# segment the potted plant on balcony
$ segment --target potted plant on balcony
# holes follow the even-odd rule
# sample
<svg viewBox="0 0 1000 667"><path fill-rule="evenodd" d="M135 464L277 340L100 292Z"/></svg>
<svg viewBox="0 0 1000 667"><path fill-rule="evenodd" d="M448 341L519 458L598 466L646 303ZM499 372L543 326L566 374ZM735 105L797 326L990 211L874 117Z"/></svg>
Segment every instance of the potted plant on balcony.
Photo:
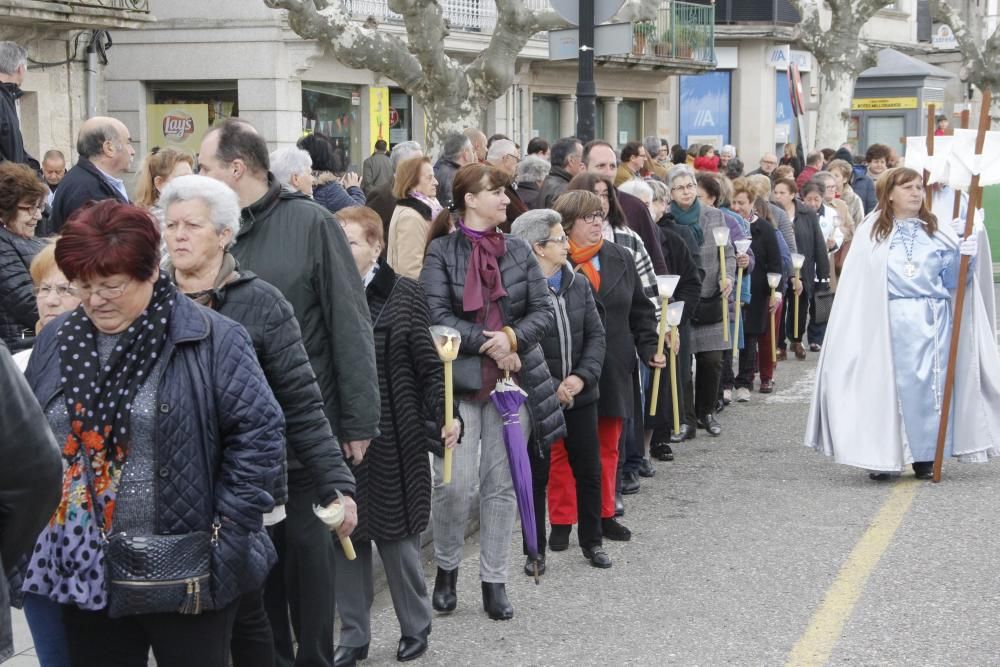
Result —
<svg viewBox="0 0 1000 667"><path fill-rule="evenodd" d="M638 21L633 26L634 37L633 52L636 55L644 55L646 50L646 44L648 36L655 32L655 24L651 21Z"/></svg>
<svg viewBox="0 0 1000 667"><path fill-rule="evenodd" d="M659 37L658 41L654 42L654 55L661 57L670 57L673 55L672 50L672 39L673 37L670 30L665 30Z"/></svg>

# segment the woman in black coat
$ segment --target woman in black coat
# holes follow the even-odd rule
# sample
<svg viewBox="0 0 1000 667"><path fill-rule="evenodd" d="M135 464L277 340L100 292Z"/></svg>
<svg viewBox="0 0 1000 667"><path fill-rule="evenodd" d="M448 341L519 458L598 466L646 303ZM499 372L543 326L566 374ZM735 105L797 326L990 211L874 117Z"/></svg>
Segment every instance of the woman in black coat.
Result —
<svg viewBox="0 0 1000 667"><path fill-rule="evenodd" d="M551 209L537 209L522 214L513 224L512 233L529 243L548 283L549 295L555 314L555 325L542 341L542 348L566 420L567 436L552 445L551 463L560 467L569 465L573 472L572 479L566 478L549 490L562 507L565 495L575 495L579 516L580 547L591 565L600 568L610 567L612 562L602 547L600 512L601 486L597 412L598 386L606 350L605 332L589 282L567 265L568 238L563 229L561 216ZM535 456L531 458L537 538L541 557L540 572L545 566L545 507L550 465L550 459ZM555 513L550 517L554 537L568 536L571 527ZM565 550L569 544L558 539L550 545L554 551ZM526 574L534 573L530 559L525 566Z"/></svg>
<svg viewBox="0 0 1000 667"><path fill-rule="evenodd" d="M769 320L780 301L780 293L772 300L767 278L767 273L781 273L781 260L776 231L767 218L769 211L767 204L761 199L754 200L751 189L745 179L738 179L734 182L733 209L751 224L751 245L755 258L755 264L751 276L751 301L744 306L743 314L744 346L739 358L739 372L735 381L737 402L747 402L753 387L755 373L759 363L762 391L774 375L770 349L758 350L761 339L769 330Z"/></svg>
<svg viewBox="0 0 1000 667"><path fill-rule="evenodd" d="M29 269L32 260L45 243L35 237L35 230L41 218L47 189L28 166L5 161L0 166L0 337L13 352L30 347L35 334L35 328L39 318Z"/></svg>
<svg viewBox="0 0 1000 667"><path fill-rule="evenodd" d="M369 609L372 603L371 540L378 546L401 631L396 659L403 661L421 656L427 650L432 610L423 577L420 536L430 520L431 480L428 450L441 458L445 446L455 446L461 425L456 421L448 433L443 429L444 395L443 370L429 331L430 322L424 294L418 282L396 274L387 263L378 261L384 243L382 222L374 210L353 206L338 213L365 287L373 325L381 401L380 435L373 440L363 462L355 468L358 486L359 524L353 536L360 559L349 562L338 553L336 568L336 598L342 624L335 664L351 664L351 660L365 657L370 639Z"/></svg>
<svg viewBox="0 0 1000 667"><path fill-rule="evenodd" d="M798 189L793 179L780 179L774 183L773 200L793 218L794 233L798 252L805 257L801 273L801 281L796 285L790 285L787 291L787 297L790 301L798 291L800 298L799 329L795 331L794 308L785 307L785 329L792 342L792 347L796 357L801 360L806 358L806 352L801 340L806 330L806 312L816 284L829 286L830 276L830 264L828 250L817 212L797 199ZM784 337L779 333L779 339Z"/></svg>
<svg viewBox="0 0 1000 667"><path fill-rule="evenodd" d="M550 445L565 434L565 424L540 344L555 321L543 276L526 242L495 231L507 218L506 174L489 165L471 164L459 169L453 182L454 217L446 210L434 222L420 280L427 297L432 324L449 326L461 332L461 344L453 372L466 443L455 450L452 483L435 486L432 500L436 558L438 570L432 602L437 611L453 611L457 605L456 582L475 477L480 477L480 570L484 607L492 620L512 619L513 611L506 593L510 540L517 509L503 436L503 421L488 395L505 372L516 374L516 382L529 395L519 414L521 427L539 456L547 456ZM435 480L440 480L444 468L435 461ZM454 225L455 233L438 235Z"/></svg>
<svg viewBox="0 0 1000 667"><path fill-rule="evenodd" d="M276 510L264 518L277 545L279 564L269 572L270 581L284 578L287 535L296 531L289 528L304 520L316 521L311 508L315 501L327 506L338 502L337 491L346 494L344 505L349 517L339 531L347 535L355 522L355 484L324 412L322 396L306 352L292 307L277 289L251 272L241 270L228 250L239 226L240 213L238 201L231 189L208 177L191 175L173 179L159 198L164 214L164 238L169 257L167 269L178 288L190 298L241 324L251 337L258 360L284 414L287 478L283 475L273 492ZM275 658L271 626L264 611L263 589L244 595L234 626L232 648L234 667L273 664Z"/></svg>
<svg viewBox="0 0 1000 667"><path fill-rule="evenodd" d="M626 541L632 537L630 531L615 519L615 493L619 444L625 418L633 415L637 380L634 374L636 352L653 367L665 367L665 356L656 354L657 335L653 304L644 294L634 260L627 250L602 238L604 217L601 199L592 192L578 190L565 193L556 200L555 209L562 217L563 227L569 238L569 258L575 269L586 277L594 289L598 305L602 308L607 335L607 348L599 384L598 423L602 479L601 492L602 534L608 539ZM553 515L564 517L553 529L552 542L568 540L568 527L576 516L575 497L569 496L559 508L555 497L550 497ZM550 487L564 483L570 472L569 465L552 466Z"/></svg>

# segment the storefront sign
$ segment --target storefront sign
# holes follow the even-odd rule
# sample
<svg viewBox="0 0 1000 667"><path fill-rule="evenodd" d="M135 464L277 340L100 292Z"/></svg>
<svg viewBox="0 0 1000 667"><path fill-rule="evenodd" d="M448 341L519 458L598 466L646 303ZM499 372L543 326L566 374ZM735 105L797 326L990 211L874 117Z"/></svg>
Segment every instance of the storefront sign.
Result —
<svg viewBox="0 0 1000 667"><path fill-rule="evenodd" d="M795 63L798 67L800 72L811 72L812 58L810 52L791 49L789 45L785 44L772 47L767 50L766 55L767 64L779 70L787 70L789 65Z"/></svg>
<svg viewBox="0 0 1000 667"><path fill-rule="evenodd" d="M682 145L689 146L695 137L703 137L710 136L718 139L717 149L730 142L730 93L731 71L716 71L697 75L681 75L680 80L680 116L679 120L680 140Z"/></svg>
<svg viewBox="0 0 1000 667"><path fill-rule="evenodd" d="M150 147L171 147L183 150L193 155L197 153L204 135L208 129L208 104L188 104L182 105L162 104L160 105L147 105L148 142Z"/></svg>
<svg viewBox="0 0 1000 667"><path fill-rule="evenodd" d="M375 141L382 140L389 142L390 117L391 109L389 102L389 89L385 87L370 87L370 94L370 152L374 152Z"/></svg>
<svg viewBox="0 0 1000 667"><path fill-rule="evenodd" d="M852 101L852 110L884 110L917 109L917 97L898 97L896 98L854 98Z"/></svg>
<svg viewBox="0 0 1000 667"><path fill-rule="evenodd" d="M940 49L949 50L958 48L958 44L951 28L946 24L940 24L935 29L932 35L932 46L936 49Z"/></svg>
<svg viewBox="0 0 1000 667"><path fill-rule="evenodd" d="M785 72L777 71L775 75L775 135L774 139L776 144L794 143L796 118L792 108L789 79Z"/></svg>

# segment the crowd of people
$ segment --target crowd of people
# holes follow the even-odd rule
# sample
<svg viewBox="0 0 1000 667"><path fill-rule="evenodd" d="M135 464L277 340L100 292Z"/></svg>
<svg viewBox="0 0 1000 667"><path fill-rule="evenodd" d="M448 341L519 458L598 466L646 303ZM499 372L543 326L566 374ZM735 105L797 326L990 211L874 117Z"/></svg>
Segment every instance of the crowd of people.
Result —
<svg viewBox="0 0 1000 667"><path fill-rule="evenodd" d="M849 148L763 156L750 174L734 146L672 146L656 136L620 146L574 138L533 139L524 151L512 139L471 129L444 137L436 162L418 142L377 143L360 176L348 171L344 153L319 133L269 154L265 139L246 120L226 119L206 134L196 157L168 147L144 157L131 198L123 180L134 158L127 126L112 117L94 117L79 127L77 163L67 172L51 151L41 166L10 159L0 163L0 332L27 380L4 377L35 422L25 432L35 507L2 552L13 603L24 608L42 666L144 664L151 649L160 665L352 665L369 655L374 548L381 558L400 629L397 660L408 661L426 652L434 614L459 609L458 573L472 502L479 503L481 600L488 618L505 621L515 614L506 587L518 503L505 429L517 422L526 437L535 525L525 525L524 574L545 576L547 552L569 549L574 525L584 561L601 570L614 566L603 540L630 541L625 504L686 439L721 436L734 406L775 391L775 364L820 353L820 371L808 443L883 480L909 463L925 477L942 366L923 361L942 357L959 254L977 256L977 237L959 240L951 221L925 207L919 174L896 166L891 148L873 144L858 165ZM886 307L890 316L875 333L903 409L901 423L880 395L844 415L844 393L864 403L867 349L852 330L851 310ZM954 456L982 460L992 453L996 413L974 405ZM429 326L446 325L462 336L453 369L455 405L445 406L445 375ZM984 371L959 390L998 398L995 350L970 342ZM502 414L490 398L495 387L512 377L527 398L514 415ZM877 455L858 455L865 421L849 414L880 413L883 437ZM430 592L421 565L421 535L431 525L436 573ZM664 349L658 346L660 322L676 301L684 306ZM866 271L887 286L874 303L860 281ZM971 301L980 335L986 304L978 291ZM676 357L678 390L669 381L668 356ZM672 295L659 293L665 276L675 276ZM341 619L339 642L334 648L334 609ZM864 261L873 252L884 259L881 269Z"/></svg>

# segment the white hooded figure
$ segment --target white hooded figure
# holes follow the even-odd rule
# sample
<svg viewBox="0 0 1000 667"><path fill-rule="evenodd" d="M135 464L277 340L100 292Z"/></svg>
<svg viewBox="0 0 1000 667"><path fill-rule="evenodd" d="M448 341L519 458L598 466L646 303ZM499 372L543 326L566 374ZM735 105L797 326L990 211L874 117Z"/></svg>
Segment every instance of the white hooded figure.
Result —
<svg viewBox="0 0 1000 667"><path fill-rule="evenodd" d="M954 299L962 254L977 257L977 236L961 241L946 218L933 234L928 233L929 213L924 205L922 178L918 172L903 168L888 174L879 207L855 231L852 248L845 262L818 367L805 444L844 464L875 471L872 479L884 479L911 463L919 477L929 477L936 446L953 324ZM964 305L950 421L944 455L981 463L1000 454L1000 358L975 267L970 267ZM887 234L881 239L872 238L880 219ZM884 220L881 211L891 211Z"/></svg>

